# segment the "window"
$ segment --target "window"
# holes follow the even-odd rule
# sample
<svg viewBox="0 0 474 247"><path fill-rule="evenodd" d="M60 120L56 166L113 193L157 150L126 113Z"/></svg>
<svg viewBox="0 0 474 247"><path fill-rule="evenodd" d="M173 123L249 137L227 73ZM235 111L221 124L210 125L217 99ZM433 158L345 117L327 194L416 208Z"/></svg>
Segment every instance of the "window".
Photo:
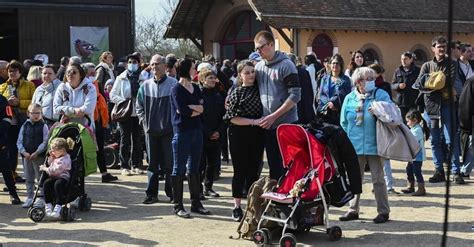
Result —
<svg viewBox="0 0 474 247"><path fill-rule="evenodd" d="M222 59L243 59L248 58L249 54L253 52L254 47L253 40L255 34L262 30L268 30L268 27L264 24L256 19L256 15L251 11L244 11L235 16L230 23L227 28L223 39L221 42L221 51Z"/></svg>
<svg viewBox="0 0 474 247"><path fill-rule="evenodd" d="M312 45L312 49L316 54L318 59L322 60L326 57L331 57L333 54L333 47L334 49L333 43L330 37L325 34L318 34L313 41Z"/></svg>
<svg viewBox="0 0 474 247"><path fill-rule="evenodd" d="M380 62L379 56L377 52L374 49L370 48L365 50L363 56L364 54L364 60L366 65L369 65L375 63L379 64Z"/></svg>

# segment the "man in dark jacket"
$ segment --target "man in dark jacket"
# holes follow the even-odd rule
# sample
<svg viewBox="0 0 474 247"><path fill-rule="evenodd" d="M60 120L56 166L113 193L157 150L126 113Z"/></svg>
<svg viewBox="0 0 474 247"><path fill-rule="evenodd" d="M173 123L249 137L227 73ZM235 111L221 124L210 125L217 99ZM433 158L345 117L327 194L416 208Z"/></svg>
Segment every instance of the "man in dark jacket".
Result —
<svg viewBox="0 0 474 247"><path fill-rule="evenodd" d="M415 102L419 92L411 87L415 82L417 78L420 73L420 68L414 64L414 54L410 52L404 52L401 56L401 66L397 68L393 75L392 84L392 90L398 93L395 101L399 107L401 112L403 121L405 122L405 116L407 112L411 109L416 109L417 107Z"/></svg>
<svg viewBox="0 0 474 247"><path fill-rule="evenodd" d="M449 133L445 138L451 145L453 152L451 159L452 167L453 179L456 184L463 184L465 183L460 173L459 154L459 143L456 139L456 133L450 133L456 123L451 121L451 116L456 114L455 109L451 109L450 104L450 98L454 97L449 95L454 92L454 88L449 88L449 86L453 87L457 73L457 69L456 62L451 60L446 54L447 44L447 40L441 36L437 36L432 41L432 50L434 53L434 60L424 63L420 71L419 79L426 74L438 71L443 71L446 77L446 82L452 79L451 83L446 83L442 89L427 93L423 85L420 86L420 91L425 92L423 96L424 106L425 110L430 118L431 123L430 128L433 157L433 161L436 170L434 175L428 181L432 183L444 182L446 179L443 167L444 156L442 137L443 133Z"/></svg>
<svg viewBox="0 0 474 247"><path fill-rule="evenodd" d="M298 123L302 124L306 124L311 122L315 117L315 113L313 107L313 103L314 97L312 85L310 76L309 72L301 66L297 66L298 77L300 82L301 90L301 100L297 103L298 117ZM288 56L292 62L296 65L296 55L290 53Z"/></svg>
<svg viewBox="0 0 474 247"><path fill-rule="evenodd" d="M459 103L460 120L461 138L461 148L463 160L463 165L461 168L461 172L464 177L469 177L469 175L472 170L472 157L474 153L472 146L472 138L474 118L474 77L472 77L466 81L462 90Z"/></svg>

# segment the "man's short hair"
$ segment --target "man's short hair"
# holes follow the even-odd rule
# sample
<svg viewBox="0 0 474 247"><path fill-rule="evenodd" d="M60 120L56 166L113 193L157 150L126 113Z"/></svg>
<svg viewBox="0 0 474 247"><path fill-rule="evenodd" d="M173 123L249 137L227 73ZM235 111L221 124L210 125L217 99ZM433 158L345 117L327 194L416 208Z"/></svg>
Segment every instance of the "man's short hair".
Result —
<svg viewBox="0 0 474 247"><path fill-rule="evenodd" d="M447 43L447 39L443 36L438 36L433 38L431 43L432 47L435 47L437 43L438 44L445 44Z"/></svg>
<svg viewBox="0 0 474 247"><path fill-rule="evenodd" d="M275 43L275 40L271 32L264 30L263 30L259 32L255 35L254 42L258 41L261 37L262 37L269 42Z"/></svg>
<svg viewBox="0 0 474 247"><path fill-rule="evenodd" d="M69 57L65 56L61 58L60 61L60 65L67 66L69 62Z"/></svg>
<svg viewBox="0 0 474 247"><path fill-rule="evenodd" d="M459 48L462 53L466 52L466 51L470 46L471 48L471 44L467 43L462 43Z"/></svg>

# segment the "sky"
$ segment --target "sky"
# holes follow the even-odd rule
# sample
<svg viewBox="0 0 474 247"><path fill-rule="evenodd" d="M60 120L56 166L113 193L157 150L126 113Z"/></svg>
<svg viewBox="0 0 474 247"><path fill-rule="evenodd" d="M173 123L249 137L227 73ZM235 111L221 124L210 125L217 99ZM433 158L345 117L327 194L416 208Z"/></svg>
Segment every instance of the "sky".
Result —
<svg viewBox="0 0 474 247"><path fill-rule="evenodd" d="M167 3L167 1L165 0L135 0L135 9L136 9L135 13L136 17L142 16L145 17L150 17L154 15L155 14L160 12L160 5Z"/></svg>

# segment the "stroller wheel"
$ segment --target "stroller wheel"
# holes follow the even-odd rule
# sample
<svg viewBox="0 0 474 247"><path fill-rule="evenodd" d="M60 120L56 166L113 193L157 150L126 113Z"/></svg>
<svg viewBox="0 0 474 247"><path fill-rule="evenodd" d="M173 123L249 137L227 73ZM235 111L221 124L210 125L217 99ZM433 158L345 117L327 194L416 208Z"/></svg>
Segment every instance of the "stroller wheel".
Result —
<svg viewBox="0 0 474 247"><path fill-rule="evenodd" d="M294 235L290 233L285 233L281 238L279 243L281 247L295 247L297 242L296 243L296 239L295 235Z"/></svg>
<svg viewBox="0 0 474 247"><path fill-rule="evenodd" d="M84 207L84 211L90 211L92 206L92 201L90 197L87 197L85 200Z"/></svg>
<svg viewBox="0 0 474 247"><path fill-rule="evenodd" d="M262 229L255 231L253 234L253 239L255 244L260 245L268 244L270 241L270 237L268 229Z"/></svg>
<svg viewBox="0 0 474 247"><path fill-rule="evenodd" d="M334 226L327 229L327 233L329 236L330 241L336 241L340 239L342 235L342 230L341 228L337 226Z"/></svg>
<svg viewBox="0 0 474 247"><path fill-rule="evenodd" d="M28 210L28 217L35 222L39 222L42 221L45 216L45 211L41 208L37 207L33 207Z"/></svg>
<svg viewBox="0 0 474 247"><path fill-rule="evenodd" d="M75 209L71 207L72 208L68 208L67 211L67 219L65 220L70 221L74 221L75 217Z"/></svg>
<svg viewBox="0 0 474 247"><path fill-rule="evenodd" d="M109 169L115 169L119 168L119 157L118 150L113 147L113 146L110 145L105 147L104 148L105 164L108 170Z"/></svg>

